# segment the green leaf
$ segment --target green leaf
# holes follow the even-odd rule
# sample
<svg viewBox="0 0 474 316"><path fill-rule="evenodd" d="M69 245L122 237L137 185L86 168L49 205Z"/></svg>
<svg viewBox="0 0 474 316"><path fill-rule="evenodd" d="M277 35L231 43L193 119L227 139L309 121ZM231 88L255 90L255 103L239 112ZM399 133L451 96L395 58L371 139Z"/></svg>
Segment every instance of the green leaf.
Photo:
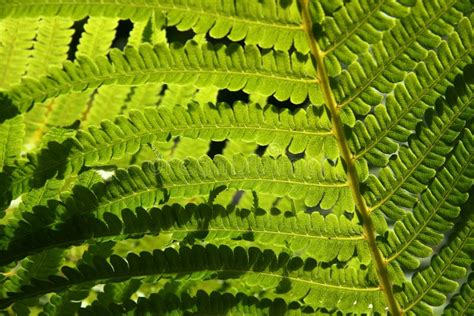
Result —
<svg viewBox="0 0 474 316"><path fill-rule="evenodd" d="M304 257L311 257L323 262L330 262L336 259L342 262L348 261L357 256L361 263L370 263L369 257L363 255L369 251L363 239L361 226L353 223L343 216L332 215L325 218L318 213L289 215L274 208L270 214L260 209L252 211L245 209L224 208L218 205L207 206L207 204L197 205L189 204L185 207L174 204L160 209L152 208L148 211L141 208L133 210L125 209L120 212L106 212L100 215L95 213L82 217L73 216L53 226L37 228L33 226L28 227L23 223L18 224L9 241L2 246L2 263L6 263L37 252L47 247L66 247L79 243L84 239L100 241L113 238L119 240L126 238L135 238L143 234L171 235L173 240L203 240L208 242L240 245L245 244L269 247L270 242L273 250L284 250L299 254ZM90 228L82 230L77 229L77 225ZM35 236L35 243L31 243L32 236Z"/></svg>
<svg viewBox="0 0 474 316"><path fill-rule="evenodd" d="M0 306L6 306L13 299L25 298L58 289L68 285L77 285L87 282L96 282L107 279L112 282L124 277L135 277L158 274L165 275L180 273L188 274L205 270L215 271L218 277L222 279L233 278L236 273L245 273L240 276L240 281L250 286L263 289L276 287L283 278L289 280L291 287L286 295L290 295L295 300L300 299L313 306L324 306L328 304L336 304L340 310L357 310L366 308L365 303L369 302L379 310L381 290L367 280L362 271L349 267L344 270L331 269L316 265L314 259L308 259L304 262L301 258L284 255L278 255L268 250L263 251L257 248L245 249L239 246L233 249L226 246L208 246L181 247L179 252L170 248L163 250L156 250L151 253L143 252L138 255L133 253L128 254L125 259L114 255L110 258L110 263L100 257L96 257L93 265L79 265L78 270L63 269L64 277L50 277L47 285L43 283L22 289L22 292L12 293L8 298L0 300ZM359 303L353 304L351 300L342 299L338 295L353 299L360 297ZM281 297L275 288L270 293L275 297ZM339 280L350 280L350 284L342 285ZM365 292L357 293L360 287L365 288ZM330 273L339 276L335 278L328 277ZM285 271L286 276L281 275L281 271ZM191 264L191 258L195 258ZM264 278L258 277L263 274Z"/></svg>
<svg viewBox="0 0 474 316"><path fill-rule="evenodd" d="M473 224L474 152L474 69L472 59L472 0L318 0L73 0L0 0L0 297L1 313L52 315L192 314L361 315L472 315Z"/></svg>
<svg viewBox="0 0 474 316"><path fill-rule="evenodd" d="M303 103L308 95L309 87L315 86L314 71L310 66L310 59L306 56L295 53L271 52L260 51L256 46L247 46L245 49L238 45L232 44L228 46L207 44L203 46L191 41L184 46L178 44L172 45L159 44L153 47L144 43L139 49L127 47L123 53L117 50L110 50L110 62L104 58L98 58L94 61L84 56L80 56L75 63L65 62L63 70L54 70L46 77L42 77L38 81L30 79L10 91L11 97L21 110L25 110L33 103L73 91L82 91L88 88L95 88L102 84L137 85L147 82L156 82L180 84L191 83L198 88L205 87L210 85L220 89L238 90L242 89L248 93L259 93L267 96L274 95L280 101L289 99L296 104ZM323 98L311 93L310 98L313 103L320 104ZM269 65L275 65L276 69L270 69Z"/></svg>
<svg viewBox="0 0 474 316"><path fill-rule="evenodd" d="M300 16L295 2L290 2L286 5L273 1L259 1L245 0L236 2L222 3L216 0L208 1L189 1L151 0L125 1L119 4L112 0L98 1L85 0L67 4L60 0L48 1L38 1L27 3L15 0L0 3L0 17L49 16L62 16L71 17L78 20L88 15L114 17L118 16L135 21L144 21L154 14L158 16L164 15L169 25L175 26L180 30L187 30L191 29L197 33L208 33L214 38L228 37L234 41L245 40L247 44L257 44L264 48L274 48L278 50L288 50L292 44L301 52L306 53L309 49L305 36L300 27Z"/></svg>
<svg viewBox="0 0 474 316"><path fill-rule="evenodd" d="M80 130L75 141L69 140L61 144L51 144L37 155L31 156L28 163L12 171L12 187L14 198L32 186L36 187L46 180L44 176L53 176L58 172L64 176L78 172L82 165L93 166L106 163L112 159L119 159L127 155L135 154L143 146L154 141L162 141L167 139L169 135L218 141L226 139L252 141L262 145L270 144L277 139L283 147L290 145L290 152L299 153L305 150L311 150L315 156L324 153L318 145L320 139L332 137L327 113L316 107L309 107L306 111L301 109L293 113L286 110L279 110L273 106L245 105L238 102L233 107L222 103L215 106L209 104L203 105L192 104L187 107L177 106L171 108L147 109L143 112L131 111L128 117L118 116L114 123L107 121L102 122L100 127L91 127L88 131ZM307 139L303 144L291 145L303 137Z"/></svg>

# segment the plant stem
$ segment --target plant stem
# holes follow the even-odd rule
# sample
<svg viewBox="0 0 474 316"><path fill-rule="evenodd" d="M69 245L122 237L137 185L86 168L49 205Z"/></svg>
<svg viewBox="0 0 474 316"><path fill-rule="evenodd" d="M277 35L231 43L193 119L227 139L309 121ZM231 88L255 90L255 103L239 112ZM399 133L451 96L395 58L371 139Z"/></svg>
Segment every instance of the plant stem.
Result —
<svg viewBox="0 0 474 316"><path fill-rule="evenodd" d="M362 221L365 235L368 242L370 251L375 264L381 289L384 294L390 313L394 316L398 316L403 314L394 296L387 266L387 261L383 256L377 246L374 225L372 221L365 201L360 191L358 175L356 169L353 155L350 150L344 133L338 106L329 84L329 79L323 59L325 54L321 51L312 31L312 22L309 10L309 0L299 0L302 19L302 27L307 35L311 53L321 87L326 106L329 110L331 114L332 124L332 129L335 136L344 162L347 169L348 181L356 206L357 211Z"/></svg>

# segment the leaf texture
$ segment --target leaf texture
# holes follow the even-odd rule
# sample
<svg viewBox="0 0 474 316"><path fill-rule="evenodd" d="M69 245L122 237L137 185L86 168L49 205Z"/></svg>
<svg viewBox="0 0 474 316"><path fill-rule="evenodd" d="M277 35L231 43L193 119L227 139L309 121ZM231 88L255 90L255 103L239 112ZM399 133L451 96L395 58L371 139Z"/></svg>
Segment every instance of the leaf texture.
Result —
<svg viewBox="0 0 474 316"><path fill-rule="evenodd" d="M474 243L472 215L464 226L448 245L441 249L440 253L432 258L430 265L418 273L413 276L413 286L409 286L402 295L402 299L406 305L405 310L415 314L430 310L426 304L434 306L442 305L446 298L445 295L453 292L459 285L452 279L457 279L464 276L471 260L469 253L472 253Z"/></svg>
<svg viewBox="0 0 474 316"><path fill-rule="evenodd" d="M35 35L37 19L18 20L12 19L6 19L0 21L0 43L2 47L0 54L0 65L1 69L0 76L0 90L4 90L14 84L20 81L20 79L25 70L28 60L29 53L32 43L31 41Z"/></svg>
<svg viewBox="0 0 474 316"><path fill-rule="evenodd" d="M472 42L472 0L317 0L205 0L0 0L0 313L26 315L218 314L281 315L471 315L473 307L474 228L472 211L474 187L474 128Z"/></svg>
<svg viewBox="0 0 474 316"><path fill-rule="evenodd" d="M21 144L23 140L24 132L24 125L22 116L17 116L4 121L0 126L0 171L4 171L2 170L9 165L12 165L17 158L18 158L21 151Z"/></svg>
<svg viewBox="0 0 474 316"><path fill-rule="evenodd" d="M130 253L125 259L115 255L111 256L109 262L102 258L95 256L93 265L80 265L78 270L66 267L62 270L64 277L58 276L50 277L48 281L37 281L35 285L23 288L23 292L17 294L8 299L0 300L2 306L9 303L12 298L24 298L64 287L70 284L78 284L106 279L113 281L125 276L142 276L154 274L166 274L183 273L187 274L204 270L214 271L222 278L233 277L235 273L246 273L239 278L250 287L275 288L283 277L277 272L284 269L287 273L286 279L294 286L289 294L296 299L301 299L315 306L325 304L337 304L341 310L366 308L365 302L377 303L381 294L378 287L373 287L364 277L362 272L349 267L344 270L333 270L317 266L315 260L307 259L305 263L301 258L284 255L277 255L271 251L267 251L256 248L245 249L241 247L231 248L224 246L193 246L192 248L182 247L179 252L169 248L164 251L156 249L153 253L145 252L138 254ZM338 295L344 295L362 298L359 304L347 304L347 300L340 301ZM350 279L350 286L340 285L336 278L329 279L330 271L338 275L341 281ZM355 295L361 287L366 290ZM256 275L264 276L260 280ZM190 259L194 257L192 265ZM326 273L315 273L317 271Z"/></svg>
<svg viewBox="0 0 474 316"><path fill-rule="evenodd" d="M325 155L333 159L337 159L337 152L334 147L335 139L331 136L330 125L327 115L321 108L313 107L293 113L286 111L281 111L271 106L264 108L257 105L246 106L238 102L232 107L226 104L202 105L192 104L187 107L177 106L171 108L147 109L143 112L134 111L130 113L128 118L119 116L114 123L107 121L102 122L100 128L92 127L87 131L80 130L75 141L68 141L62 144L53 144L38 154L30 157L29 163L14 171L12 178L13 193L15 197L31 186L36 187L45 181L44 177L59 172L65 176L71 172L77 172L83 165L92 166L105 163L113 159L118 159L127 154L135 154L142 146L157 140L163 141L172 136L180 136L218 141L228 139L254 141L261 145L274 144L283 149L289 146L290 152L299 153L306 151L315 157ZM48 164L42 162L50 159Z"/></svg>
<svg viewBox="0 0 474 316"><path fill-rule="evenodd" d="M273 48L283 51L287 50L293 45L301 52L306 53L309 49L305 36L300 27L300 16L295 2L289 2L284 6L280 6L274 1L267 0L256 2L249 0L225 3L216 0L208 1L185 1L155 0L151 1L141 0L122 1L119 5L116 1L110 0L103 1L91 0L77 1L73 3L66 3L61 0L51 1L35 0L27 2L16 0L0 2L0 17L33 16L66 16L80 19L88 15L96 15L111 17L119 16L124 19L130 19L136 21L146 20L153 15L164 16L170 25L176 26L179 30L187 30L191 29L197 33L208 33L214 38L220 38L227 37L234 41L245 40L247 44L257 44L263 48Z"/></svg>
<svg viewBox="0 0 474 316"><path fill-rule="evenodd" d="M246 209L225 209L219 206L199 205L189 204L184 207L177 204L146 210L139 208L133 210L125 209L120 212L107 212L100 214L93 213L84 217L75 216L55 226L36 227L30 224L36 220L40 221L44 212L38 212L16 225L16 229L8 234L14 237L3 239L2 263L6 263L37 252L49 247L59 247L63 248L80 243L83 239L97 240L131 238L144 234L171 234L173 240L184 240L193 239L228 245L234 240L236 245L246 241L250 244L265 247L271 246L275 251L288 251L304 257L312 257L321 262L330 262L336 259L342 262L348 261L357 255L359 260L368 264L365 254L369 251L363 239L361 226L352 223L343 216L338 217L334 215L324 217L317 213L293 215L274 209L272 215L260 209L253 212ZM78 230L78 224L89 229ZM56 211L52 208L49 212Z"/></svg>
<svg viewBox="0 0 474 316"><path fill-rule="evenodd" d="M471 120L474 114L472 98L472 85L464 83L459 76L458 92L455 88L447 90L447 101L438 103L441 115L433 116L429 126L419 128L417 137L406 147L401 148L396 159L390 162L388 166L380 171L379 178L369 177L367 185L372 189L371 194L366 197L372 211L380 207L387 216L397 218L395 214L390 212L396 209L395 202L406 207L412 207L415 201L415 196L427 187L425 183L434 177L436 173L434 169L438 168L444 164L445 160L444 156L450 153L452 149L450 145L460 133L467 122ZM405 191L398 191L401 187ZM427 112L427 116L432 114Z"/></svg>
<svg viewBox="0 0 474 316"><path fill-rule="evenodd" d="M237 45L201 45L189 41L185 46L179 45L143 45L138 49L127 47L123 53L117 50L111 50L109 62L106 58L99 58L93 61L85 57L78 58L76 63L65 63L62 70L53 71L46 77L37 80L29 80L11 90L10 94L16 105L25 111L33 103L71 91L82 91L88 88L94 88L102 84L130 84L137 85L146 82L183 83L191 83L197 87L214 86L220 89L238 90L242 89L249 93L259 93L267 96L274 95L279 100L290 100L297 104L303 103L307 97L316 104L320 104L322 100L320 91L314 89L314 70L310 66L310 61L306 56L295 53L290 55L280 51L261 52L256 46L248 46L244 49Z"/></svg>
<svg viewBox="0 0 474 316"><path fill-rule="evenodd" d="M474 286L474 280L471 272L468 283L464 284L461 289L459 294L456 294L453 298L451 304L447 306L444 312L447 315L468 314L474 312L474 305L473 301L474 293L473 294Z"/></svg>
<svg viewBox="0 0 474 316"><path fill-rule="evenodd" d="M473 138L470 132L466 131L467 136L464 143L459 143L454 152L427 190L422 193L420 201L415 207L413 214L408 214L400 221L395 224L394 235L389 236L389 243L392 253L388 257L389 261L396 259L403 265L409 268L417 268L419 263L414 257L425 257L431 254L431 249L428 245L438 245L444 237L444 233L453 227L452 220L459 216L460 208L467 200L467 193L469 183L473 181L474 176L472 172L474 155Z"/></svg>

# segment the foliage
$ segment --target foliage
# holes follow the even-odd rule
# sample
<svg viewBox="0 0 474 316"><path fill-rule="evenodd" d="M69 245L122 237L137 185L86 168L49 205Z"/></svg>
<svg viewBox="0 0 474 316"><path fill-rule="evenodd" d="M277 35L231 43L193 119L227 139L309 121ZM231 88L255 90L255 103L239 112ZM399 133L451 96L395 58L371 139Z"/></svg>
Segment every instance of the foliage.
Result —
<svg viewBox="0 0 474 316"><path fill-rule="evenodd" d="M474 134L474 67L472 63L472 2L468 0L297 0L75 0L0 0L0 307L5 314L82 315L158 314L385 315L474 314Z"/></svg>

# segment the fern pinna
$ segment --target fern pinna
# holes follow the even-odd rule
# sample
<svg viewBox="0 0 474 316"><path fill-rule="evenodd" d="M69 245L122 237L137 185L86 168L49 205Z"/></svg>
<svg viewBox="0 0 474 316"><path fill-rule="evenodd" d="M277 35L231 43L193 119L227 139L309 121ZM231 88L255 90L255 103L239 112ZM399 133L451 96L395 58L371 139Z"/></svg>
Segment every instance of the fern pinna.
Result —
<svg viewBox="0 0 474 316"><path fill-rule="evenodd" d="M5 315L120 315L124 314L355 315L474 315L474 202L472 198L474 174L472 27L473 9L471 0L74 0L0 0L0 307Z"/></svg>

